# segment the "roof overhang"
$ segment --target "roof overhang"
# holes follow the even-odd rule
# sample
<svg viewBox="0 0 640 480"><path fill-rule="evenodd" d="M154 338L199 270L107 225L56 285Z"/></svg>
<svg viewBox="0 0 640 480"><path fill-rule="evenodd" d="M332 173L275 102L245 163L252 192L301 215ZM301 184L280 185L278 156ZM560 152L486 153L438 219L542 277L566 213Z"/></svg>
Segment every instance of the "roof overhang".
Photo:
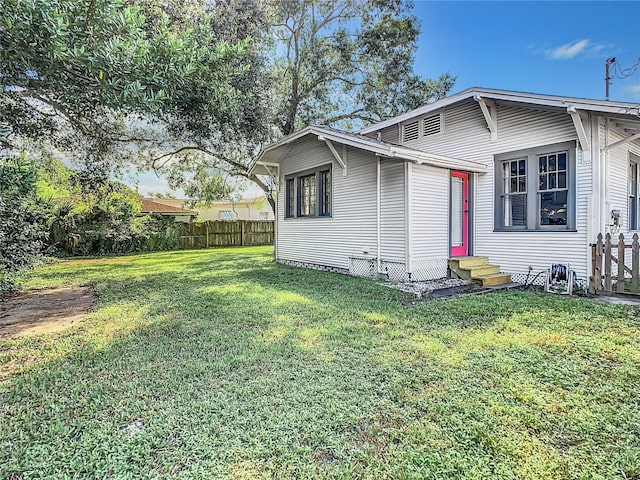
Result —
<svg viewBox="0 0 640 480"><path fill-rule="evenodd" d="M360 134L372 133L390 126L466 100L480 98L496 102L525 105L533 107L567 111L567 109L600 113L604 116L621 119L626 118L634 122L640 120L640 104L636 103L609 101L547 95L503 90L488 89L475 87L463 91L393 118L372 125L360 130Z"/></svg>
<svg viewBox="0 0 640 480"><path fill-rule="evenodd" d="M281 161L289 151L293 142L306 136L315 136L322 142L333 142L370 152L380 157L398 159L442 168L453 169L475 172L486 172L487 168L484 164L441 155L432 154L419 150L392 144L360 135L340 131L329 127L311 126L284 138L262 150L249 170L250 174L274 176Z"/></svg>

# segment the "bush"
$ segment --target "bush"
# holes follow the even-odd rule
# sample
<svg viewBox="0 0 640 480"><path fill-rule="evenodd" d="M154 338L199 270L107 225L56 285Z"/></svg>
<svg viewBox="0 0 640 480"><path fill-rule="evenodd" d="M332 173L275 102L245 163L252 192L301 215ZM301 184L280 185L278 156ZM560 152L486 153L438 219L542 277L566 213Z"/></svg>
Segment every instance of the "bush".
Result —
<svg viewBox="0 0 640 480"><path fill-rule="evenodd" d="M92 205L79 203L75 205L68 201L59 203L55 210L54 219L51 226L51 243L59 250L71 255L103 255L175 249L178 245L179 235L173 220L151 216L139 216L139 203L134 196L117 192L111 192L103 199Z"/></svg>
<svg viewBox="0 0 640 480"><path fill-rule="evenodd" d="M29 268L42 256L46 249L46 242L48 235L48 215L46 206L36 195L35 171L32 165L20 159L12 158L0 158L0 293L17 288L16 276L19 271Z"/></svg>

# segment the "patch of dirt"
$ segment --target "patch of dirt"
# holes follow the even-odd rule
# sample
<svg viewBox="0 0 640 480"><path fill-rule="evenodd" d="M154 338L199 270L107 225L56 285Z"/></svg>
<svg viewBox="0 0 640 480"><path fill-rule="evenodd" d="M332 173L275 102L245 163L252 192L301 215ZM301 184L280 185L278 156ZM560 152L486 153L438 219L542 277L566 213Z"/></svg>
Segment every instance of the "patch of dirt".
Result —
<svg viewBox="0 0 640 480"><path fill-rule="evenodd" d="M83 286L36 290L23 292L2 300L0 304L0 338L8 338L60 331L74 323L82 321L85 315L89 310L95 297L95 292L93 286Z"/></svg>

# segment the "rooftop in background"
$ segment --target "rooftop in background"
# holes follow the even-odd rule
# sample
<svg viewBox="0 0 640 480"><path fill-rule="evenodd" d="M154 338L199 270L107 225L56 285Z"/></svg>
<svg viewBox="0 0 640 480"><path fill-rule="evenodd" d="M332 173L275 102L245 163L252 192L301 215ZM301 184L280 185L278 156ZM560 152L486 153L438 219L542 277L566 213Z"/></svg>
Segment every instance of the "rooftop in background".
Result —
<svg viewBox="0 0 640 480"><path fill-rule="evenodd" d="M191 206L192 199L156 198L150 200L155 203L165 205L169 208L182 208L188 205L193 211L192 215L197 215L200 220L236 220L269 221L274 219L273 212L269 204L264 196L257 197L245 198L233 203L229 201L216 201L209 204L196 204Z"/></svg>
<svg viewBox="0 0 640 480"><path fill-rule="evenodd" d="M141 206L141 213L152 213L162 215L197 215L199 212L184 209L179 207L158 202L153 199L145 198L140 198Z"/></svg>
<svg viewBox="0 0 640 480"><path fill-rule="evenodd" d="M150 200L156 203L177 207L179 207L193 201L193 199L185 198L152 198ZM265 196L257 196L259 197L243 198L233 204L237 205L252 205L259 204L266 201ZM220 200L218 201L214 201L209 204L202 204L205 208L209 206L227 206L231 205L231 201L227 200ZM200 205L197 203L196 207Z"/></svg>

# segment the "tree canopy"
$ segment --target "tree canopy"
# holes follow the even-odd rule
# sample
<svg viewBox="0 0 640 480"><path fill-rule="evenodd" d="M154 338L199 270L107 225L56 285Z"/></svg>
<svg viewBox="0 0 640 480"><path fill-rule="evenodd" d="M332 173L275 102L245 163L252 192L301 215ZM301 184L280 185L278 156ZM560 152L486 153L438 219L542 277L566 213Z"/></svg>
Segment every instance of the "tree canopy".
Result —
<svg viewBox="0 0 640 480"><path fill-rule="evenodd" d="M0 149L18 148L26 138L72 154L102 174L115 167L133 163L163 173L172 187L182 187L207 201L219 194L216 185L229 185L215 177L224 174L248 176L246 168L264 145L311 123L355 127L384 119L446 95L455 80L446 73L436 80L423 79L413 72L419 25L407 0L211 0L1 0L0 17ZM259 178L252 178L268 193L270 185Z"/></svg>
<svg viewBox="0 0 640 480"><path fill-rule="evenodd" d="M444 96L452 86L455 79L446 73L436 80L422 79L413 72L414 58L420 31L417 19L411 13L411 2L396 0L345 0L337 2L330 0L300 0L280 3L275 15L273 27L279 53L275 58L275 71L284 81L280 82L281 100L278 113L282 134L288 134L309 124L353 124L361 126L394 116Z"/></svg>

